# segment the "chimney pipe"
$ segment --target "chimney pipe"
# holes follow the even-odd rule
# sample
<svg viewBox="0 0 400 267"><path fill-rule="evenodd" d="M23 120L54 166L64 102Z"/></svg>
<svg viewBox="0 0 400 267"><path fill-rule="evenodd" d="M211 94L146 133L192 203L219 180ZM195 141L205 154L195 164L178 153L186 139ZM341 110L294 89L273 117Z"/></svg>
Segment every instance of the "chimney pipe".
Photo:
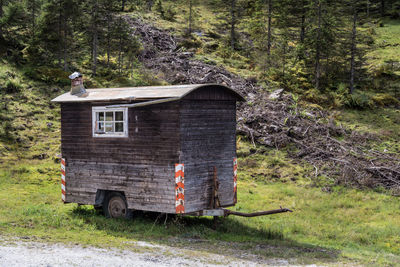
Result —
<svg viewBox="0 0 400 267"><path fill-rule="evenodd" d="M76 95L82 97L87 95L83 83L83 79L82 74L78 72L73 72L69 77L70 80L71 78L71 89L70 94L72 95Z"/></svg>

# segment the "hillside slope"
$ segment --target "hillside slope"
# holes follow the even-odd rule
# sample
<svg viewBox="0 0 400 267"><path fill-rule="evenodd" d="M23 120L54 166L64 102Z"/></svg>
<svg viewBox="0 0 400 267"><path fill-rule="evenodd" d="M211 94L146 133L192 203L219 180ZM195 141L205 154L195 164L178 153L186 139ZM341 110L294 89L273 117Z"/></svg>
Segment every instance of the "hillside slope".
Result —
<svg viewBox="0 0 400 267"><path fill-rule="evenodd" d="M171 84L200 83L216 83L225 84L247 97L247 103L239 104L238 115L238 130L252 141L277 149L290 147L289 155L293 158L305 160L317 169L316 176L328 176L335 179L335 184L344 184L362 187L376 187L381 186L389 189L393 189L396 194L400 193L400 166L399 147L394 147L388 151L381 151L374 143L380 142L378 136L366 133L362 134L337 124L334 119L329 113L318 109L305 109L299 105L298 98L293 95L282 95L282 91L271 100L270 93L251 80L243 78L231 73L222 67L218 67L201 61L194 58L194 53L182 51L179 47L182 40L171 35L168 31L160 29L145 22L141 19L124 16L128 23L134 30L134 35L139 35L143 46L143 52L139 58L147 68L151 70L158 76L162 75L165 80Z"/></svg>

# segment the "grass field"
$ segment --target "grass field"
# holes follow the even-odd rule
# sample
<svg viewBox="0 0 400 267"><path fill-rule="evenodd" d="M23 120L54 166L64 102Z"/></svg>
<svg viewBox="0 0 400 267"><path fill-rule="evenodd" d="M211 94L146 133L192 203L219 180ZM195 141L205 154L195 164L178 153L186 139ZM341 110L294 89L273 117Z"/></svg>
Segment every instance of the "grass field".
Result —
<svg viewBox="0 0 400 267"><path fill-rule="evenodd" d="M86 245L136 249L133 245L129 245L131 241L142 240L182 247L193 246L195 250L213 251L217 248L222 255L225 249L233 247L264 257L285 258L294 263L321 263L325 264L350 263L396 265L400 264L400 215L398 198L383 193L334 187L330 192L325 192L307 181L307 167L296 165L285 157L281 152L272 151L265 155L249 155L239 158L239 185L238 203L234 209L247 212L259 210L275 209L280 206L292 209L296 212L255 218L228 217L220 220L217 230L213 230L211 219L191 217L164 218L152 213L144 214L138 212L132 221L106 219L89 206L65 205L61 202L60 191L59 165L49 161L35 161L10 167L2 166L0 173L0 231L4 237L21 237L36 241L51 242L62 242ZM283 176L280 182L269 179L265 172L275 168ZM296 182L289 179L292 174L299 178ZM240 145L246 148L247 143Z"/></svg>
<svg viewBox="0 0 400 267"><path fill-rule="evenodd" d="M388 19L383 21L382 27L376 27L376 39L375 48L367 54L367 57L370 65L375 67L381 65L386 62L392 62L390 61L398 62L400 59L399 47L400 43L400 22L397 20L390 20ZM400 72L397 71L398 76Z"/></svg>

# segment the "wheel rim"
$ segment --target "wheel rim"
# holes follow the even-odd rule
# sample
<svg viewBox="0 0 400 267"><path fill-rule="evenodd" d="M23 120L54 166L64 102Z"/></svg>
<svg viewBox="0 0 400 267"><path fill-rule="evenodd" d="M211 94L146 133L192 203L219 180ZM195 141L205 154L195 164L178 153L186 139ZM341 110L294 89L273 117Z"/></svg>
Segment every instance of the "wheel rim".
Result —
<svg viewBox="0 0 400 267"><path fill-rule="evenodd" d="M109 202L108 208L110 216L113 218L116 218L125 217L127 212L127 208L125 202L122 198L118 197L112 197Z"/></svg>

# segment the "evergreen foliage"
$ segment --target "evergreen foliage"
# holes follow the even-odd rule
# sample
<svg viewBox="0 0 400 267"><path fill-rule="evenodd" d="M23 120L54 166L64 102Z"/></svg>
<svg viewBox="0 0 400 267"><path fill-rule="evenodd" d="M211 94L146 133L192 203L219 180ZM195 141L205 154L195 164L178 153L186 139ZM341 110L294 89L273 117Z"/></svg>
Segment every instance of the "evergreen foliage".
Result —
<svg viewBox="0 0 400 267"><path fill-rule="evenodd" d="M132 66L133 56L138 54L140 47L138 42L131 32L131 29L118 13L123 5L127 4L131 1L103 0L86 0L82 1L72 0L25 0L9 1L1 0L0 5L0 52L12 61L27 64L38 67L44 65L50 68L58 68L69 72L79 69L91 69L91 73L94 77L99 70L104 74L104 70L115 71L119 73L128 72Z"/></svg>
<svg viewBox="0 0 400 267"><path fill-rule="evenodd" d="M167 23L175 21L182 13L186 24L183 32L190 35L194 31L202 30L197 26L205 20L196 11L197 6L205 6L214 14L213 28L206 30L208 37L215 39L215 43L203 45L205 52L212 51L224 59L224 64L230 60L236 67L248 64L250 71L255 70L255 77L264 82L273 84L295 92L303 94L312 89L316 89L323 94L329 91L336 91L344 85L350 94L371 85L371 75L367 73L365 56L374 45L374 34L376 27L384 25L383 17L400 18L398 1L392 0L340 1L322 0L232 0L226 1L218 0L177 2L169 0L45 0L0 0L0 55L18 64L27 64L38 67L44 65L49 68L58 68L67 72L84 69L92 74L114 78L119 75L129 75L136 66L140 45L120 12L131 11L153 12Z"/></svg>

